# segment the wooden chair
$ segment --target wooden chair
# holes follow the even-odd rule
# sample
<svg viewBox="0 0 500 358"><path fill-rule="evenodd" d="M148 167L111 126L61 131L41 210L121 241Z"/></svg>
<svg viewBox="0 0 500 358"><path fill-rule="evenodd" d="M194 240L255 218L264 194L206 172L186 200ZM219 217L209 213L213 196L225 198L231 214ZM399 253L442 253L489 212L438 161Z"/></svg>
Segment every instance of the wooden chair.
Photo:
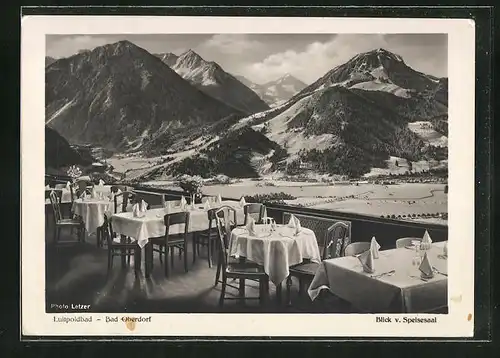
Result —
<svg viewBox="0 0 500 358"><path fill-rule="evenodd" d="M103 237L107 244L108 256L108 262L107 269L108 275L111 270L113 265L113 260L116 255L122 258L122 267L126 266L125 263L125 258L127 259L127 263L130 264L130 256L140 255L141 250L137 243L138 242L133 242L128 238L122 235L119 243L113 240L114 234L112 227L112 219L106 214L104 214L104 220L105 220L102 231ZM140 265L135 263L135 271L140 270Z"/></svg>
<svg viewBox="0 0 500 358"><path fill-rule="evenodd" d="M354 256L362 253L370 249L370 242L355 242L348 245L345 250L345 256Z"/></svg>
<svg viewBox="0 0 500 358"><path fill-rule="evenodd" d="M205 230L195 234L193 241L193 264L196 260L196 255L200 256L199 255L199 249L201 245L207 248L208 265L211 269L213 260L213 251L217 242L218 238L218 231L216 225L216 217L215 213L219 209L215 208L207 210L208 224L208 228Z"/></svg>
<svg viewBox="0 0 500 358"><path fill-rule="evenodd" d="M177 248L184 253L184 271L188 273L187 248L188 235L190 216L190 212L180 212L178 213L166 214L164 217L165 233L164 237L154 238L149 239L150 244L153 245L153 252L158 252L161 260L162 255L165 255L165 260L164 264L165 268L165 275L167 278L170 274L170 268L174 263L174 248ZM176 234L170 234L170 228L174 225L184 225L184 232ZM171 260L170 264L168 261L169 253L170 251Z"/></svg>
<svg viewBox="0 0 500 358"><path fill-rule="evenodd" d="M422 238L410 237L404 237L406 238L401 238L397 240L396 241L396 248L404 248L404 247L412 245L413 240L414 241L418 241L421 242L422 240Z"/></svg>
<svg viewBox="0 0 500 358"><path fill-rule="evenodd" d="M324 236L322 246L323 247L321 259L323 260L332 258L343 255L342 249L344 242L349 240L350 225L342 221L338 221L329 227ZM304 262L289 268L289 275L286 282L287 290L287 303L290 304L290 291L292 284L292 277L298 278L299 282L299 297L305 292L304 288L304 284L312 281L320 264L315 262L311 262L308 260Z"/></svg>
<svg viewBox="0 0 500 358"><path fill-rule="evenodd" d="M122 192L128 191L128 190L127 186L123 185L112 185L111 188L111 192L115 194L120 190Z"/></svg>
<svg viewBox="0 0 500 358"><path fill-rule="evenodd" d="M262 266L251 262L241 262L230 263L228 260L228 248L229 238L232 228L231 220L227 208L221 208L216 212L217 220L216 220L219 237L218 246L221 264L222 278L222 285L219 303L222 308L225 299L237 299L241 300L248 299L259 299L262 305L267 299L269 283L269 278ZM245 297L244 292L244 286L237 287L226 283L229 278L242 280L247 279L259 281L259 297ZM225 297L227 285L228 286L239 290L239 297Z"/></svg>
<svg viewBox="0 0 500 358"><path fill-rule="evenodd" d="M54 242L56 243L59 241L61 229L63 228L71 228L69 229L78 228L78 241L84 241L84 223L80 219L70 218L63 218L60 208L60 196L59 198L54 190L50 194L50 199L53 211L54 219Z"/></svg>
<svg viewBox="0 0 500 358"><path fill-rule="evenodd" d="M149 207L149 208L153 209L154 208L163 208L165 205L165 195L161 193L159 193L144 191L135 190L133 191L138 202L142 201L143 200L148 203Z"/></svg>
<svg viewBox="0 0 500 358"><path fill-rule="evenodd" d="M126 212L127 207L134 197L134 196L133 192L127 191L123 191L120 193L115 195L114 198L114 214L118 213L118 209L119 205L118 202L118 198L122 198L121 209L120 213L121 212Z"/></svg>
<svg viewBox="0 0 500 358"><path fill-rule="evenodd" d="M216 218L216 223L215 227L217 231L217 247L219 244L219 231L217 225L217 221L221 221L225 224L227 222L231 231L237 226L237 217L236 210L232 207L225 205L219 208L216 208L214 213ZM220 256L220 250L217 250L218 253L217 258L218 258L217 263L217 267L215 281L215 285L222 281L219 280L222 269L222 259ZM239 262L239 260L229 257L228 259L228 263ZM225 243L228 245L228 242Z"/></svg>
<svg viewBox="0 0 500 358"><path fill-rule="evenodd" d="M256 224L258 224L262 223L263 217L264 217L266 212L266 208L263 204L257 203L253 203L249 204L244 205L244 221L243 225L246 225L248 216L250 216L254 219Z"/></svg>

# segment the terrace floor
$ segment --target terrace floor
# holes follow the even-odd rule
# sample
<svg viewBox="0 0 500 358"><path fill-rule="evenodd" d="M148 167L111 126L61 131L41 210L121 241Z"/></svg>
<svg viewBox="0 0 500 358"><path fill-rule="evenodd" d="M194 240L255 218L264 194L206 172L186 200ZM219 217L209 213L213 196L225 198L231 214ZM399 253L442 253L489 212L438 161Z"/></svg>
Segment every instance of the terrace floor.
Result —
<svg viewBox="0 0 500 358"><path fill-rule="evenodd" d="M218 306L221 284L215 285L216 264L209 269L205 254L202 250L194 265L189 253L189 272L185 273L181 259L176 260L171 276L167 279L164 275L163 267L155 253L154 268L150 278L146 279L142 270L136 276L133 265L133 257L130 267L122 268L120 258L116 257L111 274L107 278L107 248L97 248L95 236L88 236L85 243L76 243L76 235L72 237L67 229L62 231L61 241L69 241L54 245L52 235L52 226L49 224L46 230L46 302L47 312L59 312L51 308L51 304L79 304L90 305L90 312L115 313L144 313L148 312L193 313L226 312L248 313L267 312L278 313L282 312L305 313L321 312L342 313L353 312L349 304L331 295L318 299L313 304L308 297L299 297L297 281L292 288L291 305L285 305L285 290L283 286L282 303L278 303L275 286L270 284L270 300L262 307L257 300L247 300L243 302L236 300L225 300L223 308ZM258 283L247 280L245 296L250 297L258 297ZM237 296L237 290L228 287L225 294ZM236 280L233 284L237 286Z"/></svg>

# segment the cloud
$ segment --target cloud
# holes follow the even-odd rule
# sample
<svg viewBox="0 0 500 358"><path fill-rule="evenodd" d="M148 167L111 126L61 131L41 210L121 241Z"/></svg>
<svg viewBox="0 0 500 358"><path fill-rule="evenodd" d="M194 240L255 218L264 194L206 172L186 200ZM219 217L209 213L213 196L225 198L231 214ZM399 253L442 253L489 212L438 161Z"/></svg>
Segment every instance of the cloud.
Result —
<svg viewBox="0 0 500 358"><path fill-rule="evenodd" d="M431 43L430 46L420 45L405 41L404 36L412 35L393 35L389 37L382 34L340 34L325 42L314 42L305 47L303 51L288 50L272 54L261 61L250 64L242 69L242 73L257 82L261 83L276 79L286 73L290 73L300 79L309 84L313 82L333 68L347 61L359 53L369 51L381 47L394 52L402 56L408 64L418 70L432 74L440 72L436 75L442 75L446 70L442 57L446 52L446 46Z"/></svg>
<svg viewBox="0 0 500 358"><path fill-rule="evenodd" d="M57 58L70 56L82 50L87 50L110 43L110 40L104 37L91 36L85 35L76 35L74 36L47 36L47 41L46 45L47 49L47 55Z"/></svg>
<svg viewBox="0 0 500 358"><path fill-rule="evenodd" d="M252 40L249 36L240 34L218 34L213 36L200 47L207 49L216 50L222 53L230 55L243 55L251 51L257 51L261 50L264 46L262 42L256 40Z"/></svg>

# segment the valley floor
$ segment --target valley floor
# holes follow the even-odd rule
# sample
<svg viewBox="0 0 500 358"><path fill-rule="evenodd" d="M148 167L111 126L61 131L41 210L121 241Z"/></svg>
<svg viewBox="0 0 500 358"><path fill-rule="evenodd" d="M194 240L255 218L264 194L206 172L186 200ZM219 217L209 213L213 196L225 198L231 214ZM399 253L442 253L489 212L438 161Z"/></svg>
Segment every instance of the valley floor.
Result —
<svg viewBox="0 0 500 358"><path fill-rule="evenodd" d="M239 199L243 194L249 196L284 192L297 198L292 200L285 200L286 204L303 206L318 209L351 212L376 216L401 215L400 219L404 219L443 224L447 223L447 219L439 217L427 218L418 217L409 219L407 215L438 214L444 214L448 212L447 194L444 193L445 184L425 183L409 183L390 185L367 184L351 185L347 184L337 185L328 184L273 181L260 181L244 180L237 183L226 185L212 185L203 187L203 194L214 195L220 194L224 197ZM156 187L178 189L172 181L152 181L143 184Z"/></svg>

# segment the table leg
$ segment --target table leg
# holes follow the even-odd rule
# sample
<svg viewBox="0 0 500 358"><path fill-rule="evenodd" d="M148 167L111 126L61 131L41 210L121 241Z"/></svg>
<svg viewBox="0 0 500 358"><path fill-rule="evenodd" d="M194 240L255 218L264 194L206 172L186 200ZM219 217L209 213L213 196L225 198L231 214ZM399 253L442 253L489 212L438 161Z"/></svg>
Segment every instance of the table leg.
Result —
<svg viewBox="0 0 500 358"><path fill-rule="evenodd" d="M245 294L245 279L241 278L239 281L239 297L241 302L245 301L244 300ZM241 263L245 263L246 261L246 257L239 257L239 262Z"/></svg>
<svg viewBox="0 0 500 358"><path fill-rule="evenodd" d="M276 298L279 305L281 304L282 300L282 283L279 283L276 287Z"/></svg>
<svg viewBox="0 0 500 358"><path fill-rule="evenodd" d="M152 270L153 264L153 255L152 246L149 242L145 245L144 249L145 253L145 274L146 278L149 278Z"/></svg>
<svg viewBox="0 0 500 358"><path fill-rule="evenodd" d="M138 245L134 251L134 267L135 271L140 271L141 267L142 255L142 251L140 247Z"/></svg>

